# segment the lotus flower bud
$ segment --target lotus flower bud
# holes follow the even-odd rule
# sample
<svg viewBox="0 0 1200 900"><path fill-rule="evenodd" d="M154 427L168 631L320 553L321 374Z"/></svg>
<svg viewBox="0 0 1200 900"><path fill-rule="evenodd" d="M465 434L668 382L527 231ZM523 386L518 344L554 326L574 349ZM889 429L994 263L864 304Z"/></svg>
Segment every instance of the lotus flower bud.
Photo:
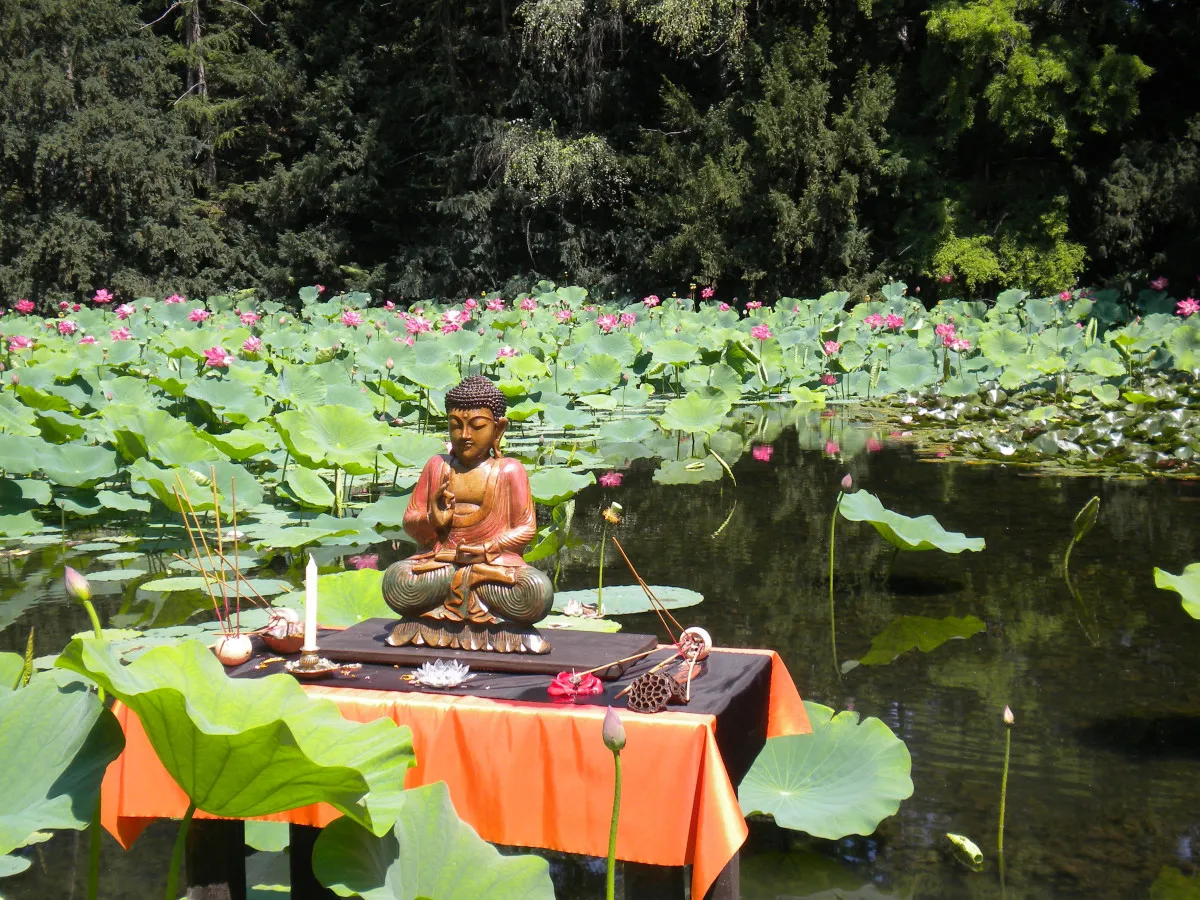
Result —
<svg viewBox="0 0 1200 900"><path fill-rule="evenodd" d="M385 363L385 368L389 371L393 370L395 364L393 359L389 357Z"/></svg>
<svg viewBox="0 0 1200 900"><path fill-rule="evenodd" d="M64 580L67 593L71 598L80 602L89 602L92 597L92 591L88 580L74 568L67 566L65 569Z"/></svg>
<svg viewBox="0 0 1200 900"><path fill-rule="evenodd" d="M846 474L841 481L841 490L844 492L848 492L852 490L853 486L853 480L851 474Z"/></svg>
<svg viewBox="0 0 1200 900"><path fill-rule="evenodd" d="M604 718L602 735L605 746L614 753L618 752L626 746L626 733L616 712L612 707L608 707Z"/></svg>
<svg viewBox="0 0 1200 900"><path fill-rule="evenodd" d="M10 383L15 386L20 383L20 378L18 372L13 372L10 376Z"/></svg>
<svg viewBox="0 0 1200 900"><path fill-rule="evenodd" d="M1006 726L1011 727L1015 724L1015 719L1009 706L1006 705L1003 715L1003 721Z"/></svg>

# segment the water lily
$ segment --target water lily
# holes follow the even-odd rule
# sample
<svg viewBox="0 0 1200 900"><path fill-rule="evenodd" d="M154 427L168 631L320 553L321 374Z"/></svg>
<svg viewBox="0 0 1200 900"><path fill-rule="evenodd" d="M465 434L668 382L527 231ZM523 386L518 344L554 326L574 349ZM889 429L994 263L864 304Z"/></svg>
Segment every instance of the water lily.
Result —
<svg viewBox="0 0 1200 900"><path fill-rule="evenodd" d="M501 347L497 350L496 359L503 359L515 357L519 352L517 349L511 346L506 345Z"/></svg>
<svg viewBox="0 0 1200 900"><path fill-rule="evenodd" d="M823 385L828 386L836 385L837 381L836 375L832 373L827 372L822 375L820 380Z"/></svg>
<svg viewBox="0 0 1200 900"><path fill-rule="evenodd" d="M408 334L413 335L429 332L432 328L432 323L419 314L415 314L406 319L405 326Z"/></svg>
<svg viewBox="0 0 1200 900"><path fill-rule="evenodd" d="M757 461L766 463L771 460L773 453L773 444L759 444L752 447L752 457Z"/></svg>
<svg viewBox="0 0 1200 900"><path fill-rule="evenodd" d="M20 299L14 304L14 308L20 313L24 314L28 314L33 312L35 308L35 304L31 301L27 299Z"/></svg>
<svg viewBox="0 0 1200 900"><path fill-rule="evenodd" d="M233 355L221 347L212 347L204 351L205 362L206 367L223 368L229 367L234 361Z"/></svg>
<svg viewBox="0 0 1200 900"><path fill-rule="evenodd" d="M478 308L478 302L473 298L468 298L464 303L464 309L468 311L472 312Z"/></svg>
<svg viewBox="0 0 1200 900"><path fill-rule="evenodd" d="M252 336L243 342L242 347L243 350L248 353L258 353L262 348L263 344L261 339L255 336Z"/></svg>
<svg viewBox="0 0 1200 900"><path fill-rule="evenodd" d="M840 350L841 345L838 341L828 340L823 343L823 351L826 356L833 356Z"/></svg>
<svg viewBox="0 0 1200 900"><path fill-rule="evenodd" d="M718 306L718 310L721 312L729 311L731 307L730 307L729 303L725 302L721 302Z"/></svg>
<svg viewBox="0 0 1200 900"><path fill-rule="evenodd" d="M750 332L751 337L761 342L771 338L773 335L768 326L764 324L760 324L753 327Z"/></svg>
<svg viewBox="0 0 1200 900"><path fill-rule="evenodd" d="M864 319L864 323L873 329L883 327L885 319L881 314L876 313L866 316Z"/></svg>
<svg viewBox="0 0 1200 900"><path fill-rule="evenodd" d="M753 301L747 302L746 307L747 310L753 310L760 309L763 305L761 301Z"/></svg>
<svg viewBox="0 0 1200 900"><path fill-rule="evenodd" d="M115 309L115 312L119 320L124 320L128 318L136 312L136 306L130 302L125 304L122 304Z"/></svg>
<svg viewBox="0 0 1200 900"><path fill-rule="evenodd" d="M178 304L186 302L186 298L174 292L173 294L165 298L163 302L166 304Z"/></svg>
<svg viewBox="0 0 1200 900"><path fill-rule="evenodd" d="M126 327L123 326L117 329L110 330L110 336L113 341L123 341L130 340L132 336L130 330Z"/></svg>
<svg viewBox="0 0 1200 900"><path fill-rule="evenodd" d="M88 345L96 343L96 338L91 335L86 335L81 337L78 343L82 345Z"/></svg>
<svg viewBox="0 0 1200 900"><path fill-rule="evenodd" d="M715 289L710 286L706 286L701 291L701 298L706 300L712 298L715 293Z"/></svg>
<svg viewBox="0 0 1200 900"><path fill-rule="evenodd" d="M632 327L636 322L636 314L629 312L625 312L620 315L620 325L623 327Z"/></svg>
<svg viewBox="0 0 1200 900"><path fill-rule="evenodd" d="M656 295L651 294L643 298L642 302L645 307L652 308L660 305L661 301L659 297Z"/></svg>
<svg viewBox="0 0 1200 900"><path fill-rule="evenodd" d="M76 323L70 320L60 320L57 325L59 333L65 336L73 335L77 331L78 327Z"/></svg>
<svg viewBox="0 0 1200 900"><path fill-rule="evenodd" d="M356 327L363 324L363 317L357 311L348 309L344 311L340 318L341 323L348 327Z"/></svg>
<svg viewBox="0 0 1200 900"><path fill-rule="evenodd" d="M10 340L8 347L10 351L25 349L30 349L33 345L33 340L27 336L17 335Z"/></svg>
<svg viewBox="0 0 1200 900"><path fill-rule="evenodd" d="M894 314L888 314L884 319L884 323L887 328L893 330L898 330L904 327L904 317Z"/></svg>
<svg viewBox="0 0 1200 900"><path fill-rule="evenodd" d="M603 685L600 679L590 672L577 675L575 673L559 672L547 688L547 693L555 700L559 702L573 702L577 697L595 695L603 692Z"/></svg>
<svg viewBox="0 0 1200 900"><path fill-rule="evenodd" d="M619 320L617 316L613 314L602 315L597 318L597 325L603 333L610 333L617 325Z"/></svg>
<svg viewBox="0 0 1200 900"><path fill-rule="evenodd" d="M555 312L554 315L555 319L560 323L565 323L571 321L574 315L573 311L569 309L563 309Z"/></svg>
<svg viewBox="0 0 1200 900"><path fill-rule="evenodd" d="M1177 302L1176 314L1185 318L1195 314L1200 313L1200 302L1190 297Z"/></svg>
<svg viewBox="0 0 1200 900"><path fill-rule="evenodd" d="M96 291L92 299L94 303L101 304L107 304L112 302L113 296L107 289L101 288Z"/></svg>
<svg viewBox="0 0 1200 900"><path fill-rule="evenodd" d="M379 553L373 553L371 554L361 554L349 557L348 561L355 570L370 569L379 569Z"/></svg>
<svg viewBox="0 0 1200 900"><path fill-rule="evenodd" d="M537 307L537 302L531 297L524 297L520 303L520 308L524 311L534 311Z"/></svg>
<svg viewBox="0 0 1200 900"><path fill-rule="evenodd" d="M196 308L191 311L188 317L191 322L203 323L212 315L207 309L201 308Z"/></svg>
<svg viewBox="0 0 1200 900"><path fill-rule="evenodd" d="M623 474L615 471L606 473L600 476L598 481L601 486L613 488L618 487L622 484L623 478Z"/></svg>
<svg viewBox="0 0 1200 900"><path fill-rule="evenodd" d="M504 302L502 298L496 297L488 300L486 304L486 310L495 312L503 310L505 306Z"/></svg>
<svg viewBox="0 0 1200 900"><path fill-rule="evenodd" d="M261 317L257 314L251 311L245 311L239 313L239 318L242 324L248 327L252 326L258 323Z"/></svg>
<svg viewBox="0 0 1200 900"><path fill-rule="evenodd" d="M1164 291L1168 286L1169 282L1167 278L1163 276L1159 276L1149 282L1149 286L1156 291Z"/></svg>

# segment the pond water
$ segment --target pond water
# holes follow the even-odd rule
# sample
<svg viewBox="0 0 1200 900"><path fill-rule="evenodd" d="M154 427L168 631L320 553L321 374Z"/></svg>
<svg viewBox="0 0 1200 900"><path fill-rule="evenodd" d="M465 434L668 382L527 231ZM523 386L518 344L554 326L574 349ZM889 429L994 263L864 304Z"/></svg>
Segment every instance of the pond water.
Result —
<svg viewBox="0 0 1200 900"><path fill-rule="evenodd" d="M732 467L738 481L669 486L652 483L650 461L635 461L618 489L589 488L577 498L576 530L590 544L598 539L600 508L613 499L625 506L620 538L647 582L695 588L707 599L678 617L709 629L719 646L770 646L780 651L805 699L880 718L905 741L912 755L914 795L870 837L821 842L756 821L742 859L743 898L856 897L975 898L1002 895L995 851L1006 703L1015 712L1005 845L1005 887L1012 898L1146 898L1164 866L1193 875L1200 860L1200 624L1183 613L1178 595L1154 588L1153 566L1176 572L1199 558L1200 481L1108 480L1040 475L1030 470L922 459L901 444L845 461L827 457L789 429L778 436L766 462L747 454ZM827 588L828 528L838 482L846 472L900 513L935 515L948 529L986 538L986 551L952 556L934 552L900 555L885 582L891 549L866 524L839 522L837 533L836 661L831 644ZM35 625L40 654L59 649L88 621L61 591L62 549L53 544L0 566L0 649L21 650L30 625ZM875 636L900 615L978 616L987 630L924 653L913 649L886 666L860 666L842 675L834 664L863 656ZM141 898L161 890L173 827L152 828L128 855L107 844L101 896ZM41 865L3 884L9 898L81 895L87 838L66 833L41 846ZM1060 575L1073 517L1094 494L1102 498L1098 524L1071 555L1077 601ZM603 897L602 879L579 863L555 865L566 896ZM131 588L117 582L100 585L100 617L145 615ZM984 850L984 871L972 872L952 856L947 831L968 835ZM562 568L560 589L594 586L595 564L579 551ZM626 630L657 630L653 615L625 619ZM114 548L73 549L73 566ZM158 625L185 617L188 611L163 608ZM605 582L629 582L626 572L607 567ZM380 565L403 554L385 546Z"/></svg>

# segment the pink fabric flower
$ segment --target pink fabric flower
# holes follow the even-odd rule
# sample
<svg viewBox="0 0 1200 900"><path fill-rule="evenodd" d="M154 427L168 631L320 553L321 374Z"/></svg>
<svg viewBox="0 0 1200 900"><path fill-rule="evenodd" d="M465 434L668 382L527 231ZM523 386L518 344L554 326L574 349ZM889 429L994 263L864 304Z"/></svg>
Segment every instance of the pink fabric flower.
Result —
<svg viewBox="0 0 1200 900"><path fill-rule="evenodd" d="M195 308L189 314L189 321L193 322L202 323L206 321L211 315L209 311L203 308Z"/></svg>
<svg viewBox="0 0 1200 900"><path fill-rule="evenodd" d="M370 554L361 554L349 557L348 561L355 570L370 569L379 569L379 553L372 553Z"/></svg>
<svg viewBox="0 0 1200 900"><path fill-rule="evenodd" d="M1185 318L1195 314L1200 313L1200 302L1190 297L1177 302L1177 307L1176 314Z"/></svg>
<svg viewBox="0 0 1200 900"><path fill-rule="evenodd" d="M771 460L773 453L773 445L769 444L759 444L752 447L752 457L757 461L766 463Z"/></svg>
<svg viewBox="0 0 1200 900"><path fill-rule="evenodd" d="M31 301L27 299L21 299L14 304L14 308L20 313L24 314L28 314L33 312L35 308L35 304Z"/></svg>
<svg viewBox="0 0 1200 900"><path fill-rule="evenodd" d="M131 339L131 333L127 327L122 327L110 331L110 336L113 341L123 341Z"/></svg>
<svg viewBox="0 0 1200 900"><path fill-rule="evenodd" d="M701 291L701 297L706 300L712 298L715 293L715 289L709 285L708 287L704 287Z"/></svg>
<svg viewBox="0 0 1200 900"><path fill-rule="evenodd" d="M341 323L348 327L356 327L363 324L363 319L360 313L354 310L345 310L340 318Z"/></svg>
<svg viewBox="0 0 1200 900"><path fill-rule="evenodd" d="M136 306L130 302L117 307L115 311L119 320L124 320L136 312Z"/></svg>
<svg viewBox="0 0 1200 900"><path fill-rule="evenodd" d="M825 444L824 449L825 455L830 456L837 455L840 451L840 446L836 440L829 439Z"/></svg>
<svg viewBox="0 0 1200 900"><path fill-rule="evenodd" d="M241 348L248 353L258 353L262 348L263 344L261 339L255 336L251 336L244 341Z"/></svg>
<svg viewBox="0 0 1200 900"><path fill-rule="evenodd" d="M174 292L173 294L165 298L163 302L166 304L177 304L186 302L186 298Z"/></svg>
<svg viewBox="0 0 1200 900"><path fill-rule="evenodd" d="M750 333L753 338L761 342L771 338L773 335L768 326L764 324L760 324L751 328Z"/></svg>
<svg viewBox="0 0 1200 900"><path fill-rule="evenodd" d="M555 312L554 316L559 323L566 323L572 320L573 316L573 311L568 309L563 309Z"/></svg>
<svg viewBox="0 0 1200 900"><path fill-rule="evenodd" d="M636 322L636 314L629 312L625 312L620 315L620 325L623 327L632 327Z"/></svg>
<svg viewBox="0 0 1200 900"><path fill-rule="evenodd" d="M831 340L826 340L823 345L823 351L826 356L833 356L840 350L841 344L838 342Z"/></svg>
<svg viewBox="0 0 1200 900"><path fill-rule="evenodd" d="M823 385L830 386L834 385L838 382L835 374L826 372L822 375L820 380Z"/></svg>
<svg viewBox="0 0 1200 900"><path fill-rule="evenodd" d="M9 351L14 351L24 349L30 349L33 345L33 340L25 336L19 335L13 337L10 341L8 347Z"/></svg>
<svg viewBox="0 0 1200 900"><path fill-rule="evenodd" d="M409 316L406 320L405 324L406 330L409 335L414 335L429 332L432 327L432 323L419 314Z"/></svg>
<svg viewBox="0 0 1200 900"><path fill-rule="evenodd" d="M59 320L57 327L60 334L66 336L72 335L77 331L78 327L76 323L70 320Z"/></svg>
<svg viewBox="0 0 1200 900"><path fill-rule="evenodd" d="M224 349L220 347L213 347L204 351L206 367L223 368L227 368L234 361L234 357Z"/></svg>
<svg viewBox="0 0 1200 900"><path fill-rule="evenodd" d="M904 327L904 318L895 314L889 314L884 318L884 323L887 328L893 330L898 330Z"/></svg>
<svg viewBox="0 0 1200 900"><path fill-rule="evenodd" d="M94 303L101 304L106 304L111 303L114 298L112 294L106 289L101 288L96 291L92 299Z"/></svg>
<svg viewBox="0 0 1200 900"><path fill-rule="evenodd" d="M497 360L515 357L519 352L516 348L506 345L498 348L496 355Z"/></svg>
<svg viewBox="0 0 1200 900"><path fill-rule="evenodd" d="M505 308L504 299L497 297L488 300L486 304L486 309L489 311L500 311Z"/></svg>
<svg viewBox="0 0 1200 900"><path fill-rule="evenodd" d="M573 673L561 672L554 679L547 688L547 692L557 702L573 702L577 697L599 694L603 692L603 685L599 678L590 673L579 675Z"/></svg>
<svg viewBox="0 0 1200 900"><path fill-rule="evenodd" d="M873 329L883 327L884 323L884 317L880 314L877 313L869 315L864 318L864 323Z"/></svg>
<svg viewBox="0 0 1200 900"><path fill-rule="evenodd" d="M1162 291L1166 289L1169 283L1168 279L1163 276L1159 276L1158 278L1154 279L1149 282L1150 287L1157 291Z"/></svg>
<svg viewBox="0 0 1200 900"><path fill-rule="evenodd" d="M96 343L96 338L91 335L86 335L81 337L78 343L82 345L88 345Z"/></svg>
<svg viewBox="0 0 1200 900"><path fill-rule="evenodd" d="M721 302L718 307L718 310L722 312L730 310L730 305L725 302Z"/></svg>
<svg viewBox="0 0 1200 900"><path fill-rule="evenodd" d="M604 487L614 488L620 486L623 480L623 474L615 471L601 475L598 480L599 484Z"/></svg>
<svg viewBox="0 0 1200 900"><path fill-rule="evenodd" d="M749 301L746 305L746 310L752 310L761 308L763 305L761 301Z"/></svg>
<svg viewBox="0 0 1200 900"><path fill-rule="evenodd" d="M537 307L537 302L531 297L524 297L520 303L520 308L524 311L534 311Z"/></svg>
<svg viewBox="0 0 1200 900"><path fill-rule="evenodd" d="M239 314L239 318L242 324L248 327L253 326L259 322L261 317L257 314L251 311L246 311Z"/></svg>
<svg viewBox="0 0 1200 900"><path fill-rule="evenodd" d="M643 298L642 304L649 309L660 305L661 301L659 297L656 295L651 294Z"/></svg>
<svg viewBox="0 0 1200 900"><path fill-rule="evenodd" d="M618 316L611 314L602 315L597 318L597 324L601 331L605 333L609 333L618 325Z"/></svg>

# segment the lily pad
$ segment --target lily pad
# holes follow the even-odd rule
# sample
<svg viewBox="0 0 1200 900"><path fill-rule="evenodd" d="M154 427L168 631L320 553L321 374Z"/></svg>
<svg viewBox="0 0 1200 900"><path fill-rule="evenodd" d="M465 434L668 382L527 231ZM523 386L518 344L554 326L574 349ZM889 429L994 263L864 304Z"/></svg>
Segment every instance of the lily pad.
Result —
<svg viewBox="0 0 1200 900"><path fill-rule="evenodd" d="M690 392L685 397L674 400L668 403L659 421L663 429L684 431L690 433L712 433L717 431L732 405L724 393L712 389Z"/></svg>
<svg viewBox="0 0 1200 900"><path fill-rule="evenodd" d="M805 707L813 730L811 734L770 738L740 785L739 800L744 814L766 813L772 815L779 825L833 841L852 834L871 835L883 819L896 813L901 801L912 795L911 757L905 744L881 721L871 717L860 723L858 713L847 711L837 713L822 705L805 701Z"/></svg>
<svg viewBox="0 0 1200 900"><path fill-rule="evenodd" d="M929 652L949 640L968 638L985 630L984 622L973 616L937 619L923 616L900 616L894 620L879 634L872 638L870 651L855 662L859 665L887 665L907 651L915 648L923 652Z"/></svg>
<svg viewBox="0 0 1200 900"><path fill-rule="evenodd" d="M550 506L555 506L569 500L584 488L597 482L592 472L577 472L562 468L551 468L537 471L530 476L530 487L536 502Z"/></svg>
<svg viewBox="0 0 1200 900"><path fill-rule="evenodd" d="M74 639L55 664L90 678L136 713L165 769L198 808L214 815L241 818L270 814L325 801L378 836L389 832L403 803L403 780L413 761L410 730L384 718L358 724L346 721L331 701L314 700L290 676L274 675L259 679L230 679L212 653L196 640L152 650L125 666L103 641Z"/></svg>
<svg viewBox="0 0 1200 900"><path fill-rule="evenodd" d="M306 407L281 413L275 417L275 425L287 447L295 457L304 461L306 467L313 469L338 467L354 475L374 474L376 452L381 444L389 438L389 428L368 414L348 406L330 405L317 407Z"/></svg>
<svg viewBox="0 0 1200 900"><path fill-rule="evenodd" d="M1200 619L1200 561L1187 566L1180 575L1175 575L1156 567L1154 571L1155 585L1162 589L1175 591L1180 594L1184 610L1195 619Z"/></svg>
<svg viewBox="0 0 1200 900"><path fill-rule="evenodd" d="M642 588L636 585L605 585L602 594L604 615L630 615L652 611L652 605ZM658 585L649 585L650 589L666 608L673 609L697 605L704 599L702 594L682 587ZM587 606L597 606L597 589L591 588L554 593L553 610L561 611L573 600Z"/></svg>
<svg viewBox="0 0 1200 900"><path fill-rule="evenodd" d="M928 515L912 518L886 509L876 496L865 490L859 490L853 493L844 495L838 508L841 516L851 521L868 521L890 543L901 550L914 551L936 549L955 554L965 551L982 551L985 547L985 540L981 538L968 538L963 533L947 532L933 516Z"/></svg>
<svg viewBox="0 0 1200 900"><path fill-rule="evenodd" d="M313 849L313 870L320 882L341 897L361 896L365 900L417 900L422 897L443 900L508 900L553 900L555 895L547 861L532 855L507 856L502 855L456 815L444 781L405 791L394 830L380 838L346 818L335 820L321 832Z"/></svg>

